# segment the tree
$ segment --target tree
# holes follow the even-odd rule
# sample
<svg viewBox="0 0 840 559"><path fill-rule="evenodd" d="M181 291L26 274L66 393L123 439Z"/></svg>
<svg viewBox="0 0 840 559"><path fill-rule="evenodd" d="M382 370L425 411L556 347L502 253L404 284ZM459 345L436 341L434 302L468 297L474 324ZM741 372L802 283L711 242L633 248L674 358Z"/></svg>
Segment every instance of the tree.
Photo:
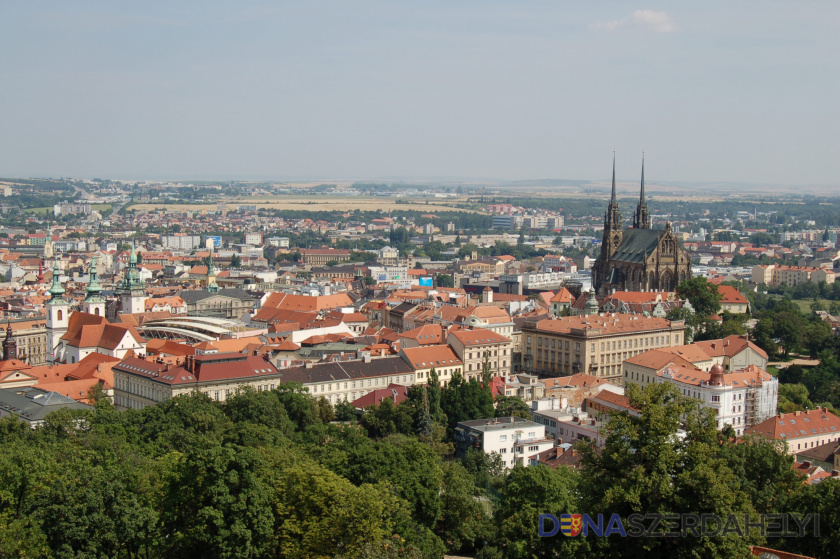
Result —
<svg viewBox="0 0 840 559"><path fill-rule="evenodd" d="M435 277L435 284L437 287L448 288L454 288L454 283L452 275L448 274L438 273Z"/></svg>
<svg viewBox="0 0 840 559"><path fill-rule="evenodd" d="M676 292L681 299L687 299L695 311L699 316L704 318L718 313L720 309L720 303L722 299L722 295L718 290L717 285L709 283L704 276L697 276L683 282L677 287Z"/></svg>
<svg viewBox="0 0 840 559"><path fill-rule="evenodd" d="M174 470L166 481L164 514L163 519L167 556L218 557L252 557L269 553L274 541L274 517L272 508L270 487L258 472L262 465L260 457L254 449L228 445L211 444L198 448L177 459Z"/></svg>
<svg viewBox="0 0 840 559"><path fill-rule="evenodd" d="M370 436L379 438L395 434L412 434L414 421L406 406L400 405L396 406L391 398L384 398L379 405L373 405L367 407L359 422L361 426L365 428Z"/></svg>
<svg viewBox="0 0 840 559"><path fill-rule="evenodd" d="M817 357L820 352L833 346L835 342L835 336L829 324L821 320L812 321L805 327L801 338L806 349L812 357Z"/></svg>
<svg viewBox="0 0 840 559"><path fill-rule="evenodd" d="M701 317L687 306L678 306L668 311L666 318L673 321L679 320L683 320L685 324L685 339L686 343L690 343L694 338L698 331L702 323Z"/></svg>
<svg viewBox="0 0 840 559"><path fill-rule="evenodd" d="M240 256L237 254L233 254L230 261L230 268L240 268L242 264Z"/></svg>
<svg viewBox="0 0 840 559"><path fill-rule="evenodd" d="M272 391L258 391L249 385L239 389L227 398L223 406L224 414L236 423L247 422L255 423L279 430L287 435L292 433L295 429L294 423L290 420L285 408L280 401L276 392Z"/></svg>
<svg viewBox="0 0 840 559"><path fill-rule="evenodd" d="M586 555L588 540L581 537L571 538L560 535L553 537L539 537L539 514L554 514L557 518L571 511L581 510L581 504L578 498L580 485L579 474L574 470L562 467L555 469L539 467L513 468L500 490L499 503L493 515L496 530L491 542L494 547L505 550L504 557L511 559L529 559L533 557L570 557Z"/></svg>
<svg viewBox="0 0 840 559"><path fill-rule="evenodd" d="M728 465L722 446L729 443L718 436L714 412L708 408L700 408L695 401L680 394L675 386L668 384L651 385L641 389L630 383L626 392L631 405L642 412L638 418L625 413L614 414L604 429L605 445L599 453L591 444L582 444L583 455L582 486L588 488L582 509L619 515L625 523L629 515L636 513L695 513L754 515L755 511L741 482ZM612 556L636 556L689 557L701 555L734 557L746 553L749 543L758 541L753 533L752 539L728 536L671 539L667 538L604 538L595 545L602 546L602 554ZM685 429L684 437L678 434L679 429Z"/></svg>
<svg viewBox="0 0 840 559"><path fill-rule="evenodd" d="M340 400L335 406L335 410L336 420L341 421L352 421L356 419L356 409L349 401L345 400Z"/></svg>
<svg viewBox="0 0 840 559"><path fill-rule="evenodd" d="M451 434L458 422L476 419L494 417L493 399L488 387L483 386L474 378L466 382L459 372L454 372L448 386L441 392L441 408L448 420L448 432Z"/></svg>
<svg viewBox="0 0 840 559"><path fill-rule="evenodd" d="M503 396L501 395L496 397L495 408L495 417L518 417L530 420L532 419L531 410L530 406L523 401L519 396Z"/></svg>
<svg viewBox="0 0 840 559"><path fill-rule="evenodd" d="M799 351L801 345L803 330L803 322L801 314L797 310L785 311L774 313L772 320L774 337L780 340L785 358L787 358L790 353Z"/></svg>
<svg viewBox="0 0 840 559"><path fill-rule="evenodd" d="M796 411L803 411L806 409L812 409L815 407L809 398L809 393L807 388L802 384L780 384L779 388L778 405L778 413L790 413Z"/></svg>
<svg viewBox="0 0 840 559"><path fill-rule="evenodd" d="M443 483L441 491L442 514L434 531L443 541L450 553L468 553L474 550L477 544L488 536L485 524L486 520L483 508L477 498L481 492L476 486L474 480L463 466L457 462L448 462L443 464Z"/></svg>
<svg viewBox="0 0 840 559"><path fill-rule="evenodd" d="M799 364L792 364L787 367L780 370L778 376L780 384L796 384L802 381L804 374L804 370Z"/></svg>

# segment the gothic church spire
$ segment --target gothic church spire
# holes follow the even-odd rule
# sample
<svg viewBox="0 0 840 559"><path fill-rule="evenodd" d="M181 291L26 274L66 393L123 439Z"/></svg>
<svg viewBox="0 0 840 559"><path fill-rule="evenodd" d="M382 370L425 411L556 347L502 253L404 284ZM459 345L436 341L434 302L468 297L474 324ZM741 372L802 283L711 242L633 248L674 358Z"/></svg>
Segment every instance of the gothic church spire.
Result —
<svg viewBox="0 0 840 559"><path fill-rule="evenodd" d="M635 213L633 226L634 228L649 229L651 228L651 219L645 197L644 168L644 151L643 154L641 176L641 181L640 200Z"/></svg>

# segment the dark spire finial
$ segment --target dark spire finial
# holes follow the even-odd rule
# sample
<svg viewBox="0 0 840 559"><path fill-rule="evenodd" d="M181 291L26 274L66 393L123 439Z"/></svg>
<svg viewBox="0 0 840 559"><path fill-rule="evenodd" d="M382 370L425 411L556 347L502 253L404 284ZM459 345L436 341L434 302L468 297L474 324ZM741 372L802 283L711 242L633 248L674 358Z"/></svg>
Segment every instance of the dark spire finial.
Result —
<svg viewBox="0 0 840 559"><path fill-rule="evenodd" d="M611 202L615 202L616 200L616 184L615 161L615 149L614 151L612 179L612 181Z"/></svg>
<svg viewBox="0 0 840 559"><path fill-rule="evenodd" d="M651 220L645 197L644 166L644 157L645 153L643 150L642 164L640 197L636 212L634 216L634 228L642 228L651 229Z"/></svg>
<svg viewBox="0 0 840 559"><path fill-rule="evenodd" d="M643 150L642 154L643 156L642 160L641 181L641 194L640 198L643 203L644 203L645 199L645 193L644 170L644 156L645 152Z"/></svg>

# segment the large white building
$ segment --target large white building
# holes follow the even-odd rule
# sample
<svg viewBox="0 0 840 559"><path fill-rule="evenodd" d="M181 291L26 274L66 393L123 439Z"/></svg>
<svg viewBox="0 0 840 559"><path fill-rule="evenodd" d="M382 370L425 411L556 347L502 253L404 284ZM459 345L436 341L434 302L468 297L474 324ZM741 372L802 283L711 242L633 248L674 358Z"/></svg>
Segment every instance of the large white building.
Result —
<svg viewBox="0 0 840 559"><path fill-rule="evenodd" d="M545 426L519 417L503 417L468 421L458 423L455 430L456 452L458 456L464 456L470 447L477 448L488 454L499 454L503 465L507 470L517 465L525 467L535 465L539 453L554 447L554 438L546 434Z"/></svg>
<svg viewBox="0 0 840 559"><path fill-rule="evenodd" d="M164 248L174 250L191 251L201 247L201 236L197 235L176 234L172 235L163 235L161 238L161 243Z"/></svg>
<svg viewBox="0 0 840 559"><path fill-rule="evenodd" d="M714 364L708 372L681 358L676 357L658 370L644 372L638 368L626 368L625 383L636 383L642 386L660 383L671 383L684 395L698 400L702 406L715 410L717 427L722 428L727 424L733 427L737 435L742 435L746 429L763 421L776 413L778 398L778 380L762 369L754 365L727 373L720 364Z"/></svg>

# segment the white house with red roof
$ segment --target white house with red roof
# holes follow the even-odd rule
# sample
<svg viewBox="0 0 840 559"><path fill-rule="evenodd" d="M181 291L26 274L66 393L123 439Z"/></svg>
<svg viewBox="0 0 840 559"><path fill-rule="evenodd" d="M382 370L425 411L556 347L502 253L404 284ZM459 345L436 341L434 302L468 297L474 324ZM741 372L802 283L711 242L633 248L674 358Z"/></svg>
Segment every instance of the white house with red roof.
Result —
<svg viewBox="0 0 840 559"><path fill-rule="evenodd" d="M137 354L144 353L146 342L131 325L123 324L112 324L104 317L82 312L75 312L71 314L67 331L59 340L55 350L56 361L67 363L78 363L93 352L122 359L130 352Z"/></svg>
<svg viewBox="0 0 840 559"><path fill-rule="evenodd" d="M736 314L743 314L748 313L750 309L749 302L743 294L738 291L735 287L727 285L719 285L718 290L722 296L721 303L721 309L724 311Z"/></svg>
<svg viewBox="0 0 840 559"><path fill-rule="evenodd" d="M784 441L787 446L787 453L792 454L832 442L840 444L840 419L825 408L777 414L746 430L744 434L759 436L779 441Z"/></svg>

